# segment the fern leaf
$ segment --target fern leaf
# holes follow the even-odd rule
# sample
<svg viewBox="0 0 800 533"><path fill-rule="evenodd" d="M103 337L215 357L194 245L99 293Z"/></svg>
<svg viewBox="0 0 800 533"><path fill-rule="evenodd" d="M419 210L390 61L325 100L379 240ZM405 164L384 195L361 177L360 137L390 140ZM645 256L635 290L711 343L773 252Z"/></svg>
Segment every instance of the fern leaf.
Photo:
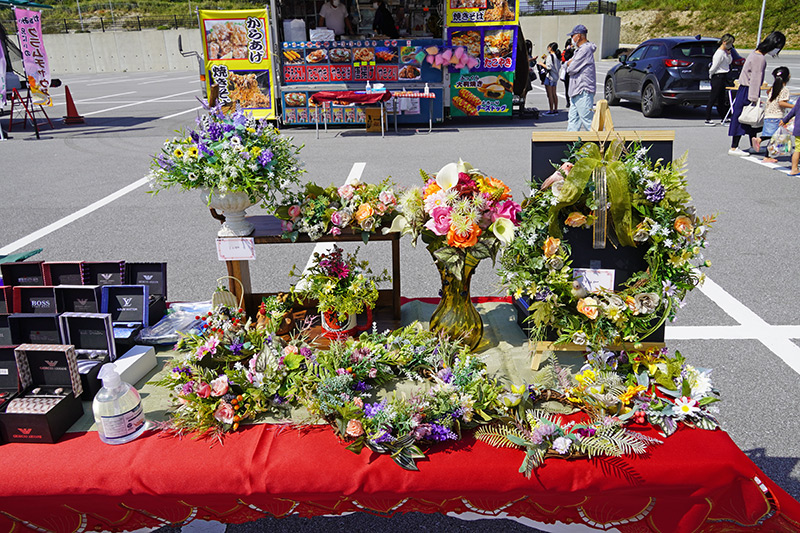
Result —
<svg viewBox="0 0 800 533"><path fill-rule="evenodd" d="M512 426L493 424L494 425L483 426L477 429L474 436L479 440L485 442L490 445L496 447L520 448L521 446L511 441L508 437L512 436L522 440L526 440L523 434L516 428Z"/></svg>

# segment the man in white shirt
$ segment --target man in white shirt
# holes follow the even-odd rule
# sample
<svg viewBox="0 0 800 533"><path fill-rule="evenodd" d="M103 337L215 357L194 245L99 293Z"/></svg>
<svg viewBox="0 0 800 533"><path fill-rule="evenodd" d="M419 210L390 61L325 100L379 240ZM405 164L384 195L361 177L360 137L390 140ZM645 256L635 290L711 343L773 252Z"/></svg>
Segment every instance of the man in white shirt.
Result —
<svg viewBox="0 0 800 533"><path fill-rule="evenodd" d="M319 13L319 27L324 26L334 31L334 34L338 36L344 34L346 28L351 35L353 33L347 9L341 0L327 0L323 5Z"/></svg>

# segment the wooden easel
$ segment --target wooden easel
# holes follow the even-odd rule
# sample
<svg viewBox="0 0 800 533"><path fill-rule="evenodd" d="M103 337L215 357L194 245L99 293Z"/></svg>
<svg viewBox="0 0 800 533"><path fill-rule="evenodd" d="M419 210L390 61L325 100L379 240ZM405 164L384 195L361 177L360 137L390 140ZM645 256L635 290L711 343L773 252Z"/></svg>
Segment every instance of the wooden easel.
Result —
<svg viewBox="0 0 800 533"><path fill-rule="evenodd" d="M593 142L604 145L616 139L625 143L638 142L651 148L651 157L672 161L672 146L676 132L660 130L624 131L615 130L610 110L606 100L599 100L596 104L595 113L592 122L591 131L573 132L554 131L550 132L533 132L532 137L532 175L533 185L536 186L536 181L542 181L553 171L551 161L559 161L568 145L578 141ZM531 369L539 370L545 352L585 351L585 346L571 343L556 344L552 341L540 341L531 347L532 359ZM646 350L652 348L664 348L665 342L641 342L634 349L634 343L625 343L608 347L611 351L628 350Z"/></svg>
<svg viewBox="0 0 800 533"><path fill-rule="evenodd" d="M33 103L29 88L27 92L26 97L22 97L16 88L13 88L11 98L11 107L9 119L9 132L13 130L14 116L14 109L16 105L22 106L22 126L24 130L27 126L27 121L30 120L34 128L37 140L39 137L39 124L35 118L36 106L38 106L38 111L44 115L51 129L54 127L49 117L44 109L44 105Z"/></svg>

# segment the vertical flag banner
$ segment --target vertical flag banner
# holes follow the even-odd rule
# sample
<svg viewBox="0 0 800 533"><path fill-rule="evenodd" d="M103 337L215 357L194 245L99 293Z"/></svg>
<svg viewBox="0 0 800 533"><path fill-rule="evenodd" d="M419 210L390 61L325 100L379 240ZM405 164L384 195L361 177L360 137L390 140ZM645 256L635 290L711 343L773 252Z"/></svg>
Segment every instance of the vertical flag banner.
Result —
<svg viewBox="0 0 800 533"><path fill-rule="evenodd" d="M49 93L51 79L48 60L42 39L41 24L41 16L39 12L19 8L15 8L19 39L24 68L33 103L41 105L52 106L52 100Z"/></svg>
<svg viewBox="0 0 800 533"><path fill-rule="evenodd" d="M218 99L224 105L239 105L250 112L255 118L275 119L275 103L269 38L267 9L252 9L250 10L199 10L200 24L204 49L207 90L211 95L211 85L218 86Z"/></svg>

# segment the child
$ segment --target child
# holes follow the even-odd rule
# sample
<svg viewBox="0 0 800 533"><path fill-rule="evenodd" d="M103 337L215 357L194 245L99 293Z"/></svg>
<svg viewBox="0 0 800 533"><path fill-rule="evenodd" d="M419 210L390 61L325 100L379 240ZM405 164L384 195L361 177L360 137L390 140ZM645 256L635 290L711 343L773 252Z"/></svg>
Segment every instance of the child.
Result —
<svg viewBox="0 0 800 533"><path fill-rule="evenodd" d="M768 94L768 98L765 110L763 129L759 135L760 139L759 144L769 140L775 133L778 129L779 122L783 117L786 109L792 109L792 104L788 102L790 94L787 85L791 77L788 67L782 66L775 69L772 73L774 78L774 82ZM777 163L776 159L770 157L769 152L762 162L773 163Z"/></svg>
<svg viewBox="0 0 800 533"><path fill-rule="evenodd" d="M794 141L795 145L794 152L791 159L791 170L788 176L796 176L800 175L800 171L798 171L798 164L800 161L800 98L798 98L793 107L785 117L780 122L780 126L784 126L793 118L795 118L793 130Z"/></svg>

